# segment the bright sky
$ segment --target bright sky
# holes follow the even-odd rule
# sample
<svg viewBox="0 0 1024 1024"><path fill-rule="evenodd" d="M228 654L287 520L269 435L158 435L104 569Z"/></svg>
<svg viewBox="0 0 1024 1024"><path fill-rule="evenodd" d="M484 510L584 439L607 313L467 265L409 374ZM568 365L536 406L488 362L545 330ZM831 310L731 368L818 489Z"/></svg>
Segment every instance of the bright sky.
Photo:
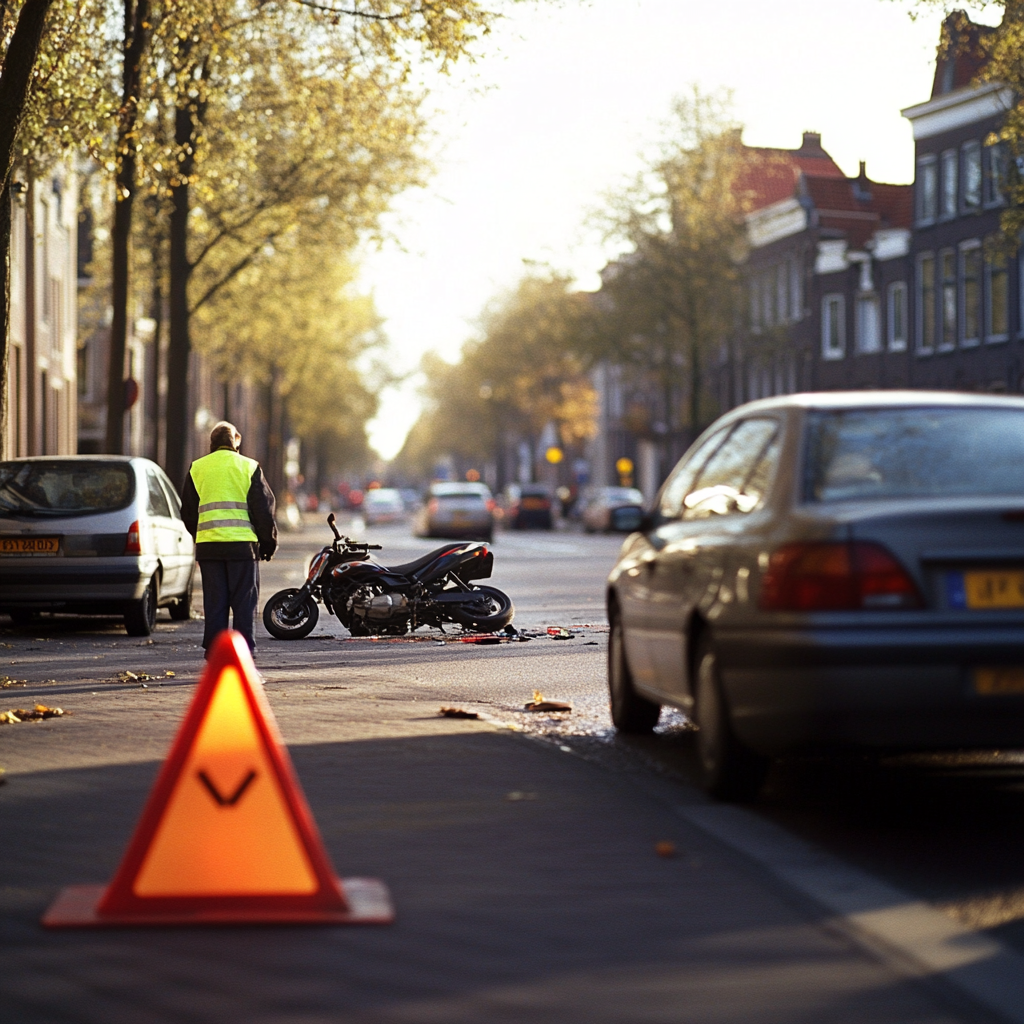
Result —
<svg viewBox="0 0 1024 1024"><path fill-rule="evenodd" d="M588 214L640 167L640 152L658 138L674 97L696 82L703 90L730 87L747 144L798 147L803 130L821 131L823 145L849 175L863 158L873 180L908 183L913 177L913 136L899 109L928 99L942 11L922 4L914 21L910 0L559 0L554 4L522 5L490 36L470 74L443 81L434 89L437 173L427 188L401 198L391 225L398 241L367 257L363 277L384 316L396 370L414 370L423 352L434 349L453 362L485 303L520 279L527 259L573 273L581 288L592 289L609 254L587 225ZM387 393L371 430L372 445L386 458L396 454L419 411L415 377ZM972 16L991 23L999 15L974 9Z"/></svg>

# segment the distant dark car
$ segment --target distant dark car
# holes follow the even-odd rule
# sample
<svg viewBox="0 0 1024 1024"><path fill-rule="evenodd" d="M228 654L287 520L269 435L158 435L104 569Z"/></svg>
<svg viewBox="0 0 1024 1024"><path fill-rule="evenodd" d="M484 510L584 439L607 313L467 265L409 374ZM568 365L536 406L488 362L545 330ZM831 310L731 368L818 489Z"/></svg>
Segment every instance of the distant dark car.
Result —
<svg viewBox="0 0 1024 1024"><path fill-rule="evenodd" d="M609 675L613 721L621 731L650 731L666 703L685 710L697 723L697 757L709 792L724 798L748 797L760 787L769 755L809 749L853 748L883 750L1019 747L1024 743L1024 399L934 392L852 392L798 395L755 402L733 410L710 427L672 471L640 531L628 538L608 581Z"/></svg>
<svg viewBox="0 0 1024 1024"><path fill-rule="evenodd" d="M508 527L514 529L552 529L554 525L554 494L550 488L542 484L512 484L506 490L506 504L505 521Z"/></svg>
<svg viewBox="0 0 1024 1024"><path fill-rule="evenodd" d="M122 615L129 635L148 635L155 626L157 608L167 606L173 619L188 620L190 613L195 546L181 519L179 495L160 467L146 459L115 456L69 456L20 459L0 463L0 608L19 625L28 625L36 613L45 611Z"/></svg>
<svg viewBox="0 0 1024 1024"><path fill-rule="evenodd" d="M635 530L643 513L644 499L642 494L637 488L619 487L599 487L587 494L581 516L584 532L606 532L611 531L630 532Z"/></svg>

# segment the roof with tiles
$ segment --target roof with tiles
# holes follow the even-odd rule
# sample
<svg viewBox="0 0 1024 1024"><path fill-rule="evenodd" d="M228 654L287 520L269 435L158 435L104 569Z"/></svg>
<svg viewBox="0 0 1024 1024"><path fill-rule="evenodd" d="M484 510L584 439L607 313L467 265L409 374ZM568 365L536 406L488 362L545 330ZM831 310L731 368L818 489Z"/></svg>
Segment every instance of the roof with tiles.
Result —
<svg viewBox="0 0 1024 1024"><path fill-rule="evenodd" d="M819 227L826 232L845 235L850 245L855 248L862 247L876 230L888 228L910 228L912 221L912 186L873 182L867 177L863 163L858 178L826 179L805 177L800 185L816 211Z"/></svg>
<svg viewBox="0 0 1024 1024"><path fill-rule="evenodd" d="M844 179L843 172L821 145L821 137L818 133L804 132L801 148L794 150L744 146L744 168L737 179L736 188L744 194L748 212L760 209L795 195L799 181L804 177Z"/></svg>

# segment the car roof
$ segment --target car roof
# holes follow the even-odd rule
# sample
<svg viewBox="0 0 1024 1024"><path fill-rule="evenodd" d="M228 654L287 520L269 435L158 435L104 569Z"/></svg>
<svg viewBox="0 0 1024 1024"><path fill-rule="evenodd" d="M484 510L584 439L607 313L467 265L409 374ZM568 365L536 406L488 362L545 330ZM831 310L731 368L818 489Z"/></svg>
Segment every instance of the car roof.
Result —
<svg viewBox="0 0 1024 1024"><path fill-rule="evenodd" d="M7 462L58 462L62 461L71 462L90 462L103 461L127 463L132 462L149 462L150 460L135 456L102 454L90 455L82 454L74 455L52 455L17 457L5 460Z"/></svg>
<svg viewBox="0 0 1024 1024"><path fill-rule="evenodd" d="M938 406L959 407L999 407L1024 409L1024 396L1011 396L934 390L860 390L800 393L752 401L729 411L732 415L788 408L835 410L859 408L932 407Z"/></svg>

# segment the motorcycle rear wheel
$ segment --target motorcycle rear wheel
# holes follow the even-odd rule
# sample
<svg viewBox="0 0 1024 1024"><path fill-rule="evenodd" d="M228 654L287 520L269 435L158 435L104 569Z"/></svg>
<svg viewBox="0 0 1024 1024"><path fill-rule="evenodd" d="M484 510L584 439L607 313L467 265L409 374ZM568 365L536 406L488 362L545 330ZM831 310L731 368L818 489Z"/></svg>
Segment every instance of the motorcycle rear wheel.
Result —
<svg viewBox="0 0 1024 1024"><path fill-rule="evenodd" d="M486 586L473 587L474 594L480 595L483 599L475 608L452 607L449 613L453 621L463 626L482 632L495 632L503 628L513 620L515 610L512 600L500 590ZM481 615L481 604L487 610Z"/></svg>
<svg viewBox="0 0 1024 1024"><path fill-rule="evenodd" d="M263 622L269 633L277 639L284 640L297 640L306 636L316 627L319 617L319 608L317 602L309 595L295 609L289 610L288 605L295 602L299 590L292 588L275 593L267 602L263 611Z"/></svg>

